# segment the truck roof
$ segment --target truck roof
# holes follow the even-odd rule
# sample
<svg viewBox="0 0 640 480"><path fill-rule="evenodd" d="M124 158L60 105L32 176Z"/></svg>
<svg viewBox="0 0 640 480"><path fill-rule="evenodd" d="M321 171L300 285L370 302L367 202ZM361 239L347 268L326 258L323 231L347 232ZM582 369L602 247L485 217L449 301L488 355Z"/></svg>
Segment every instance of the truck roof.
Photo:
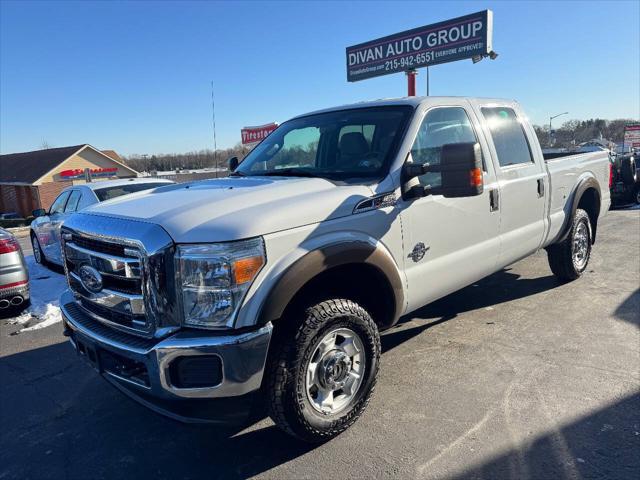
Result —
<svg viewBox="0 0 640 480"><path fill-rule="evenodd" d="M507 99L475 97L453 96L416 96L412 97L404 97L380 99L376 100L365 101L328 108L314 111L294 117L293 118L303 117L314 114L358 108L365 108L385 106L391 106L408 105L415 108L423 103L447 104L447 100L457 99L456 100L464 99L479 101L485 103L516 104L514 100Z"/></svg>

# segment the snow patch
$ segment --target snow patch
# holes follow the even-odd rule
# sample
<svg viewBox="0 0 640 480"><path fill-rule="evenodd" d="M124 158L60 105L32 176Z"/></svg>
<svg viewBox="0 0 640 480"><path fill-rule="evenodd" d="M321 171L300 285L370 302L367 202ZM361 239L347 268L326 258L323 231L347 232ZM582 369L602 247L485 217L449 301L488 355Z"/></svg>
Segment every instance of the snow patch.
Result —
<svg viewBox="0 0 640 480"><path fill-rule="evenodd" d="M25 258L29 273L31 305L18 316L8 320L9 324L18 324L24 327L16 333L28 332L48 327L62 321L62 316L59 304L59 298L66 288L66 279L62 274L49 270L35 262L34 257L30 255Z"/></svg>

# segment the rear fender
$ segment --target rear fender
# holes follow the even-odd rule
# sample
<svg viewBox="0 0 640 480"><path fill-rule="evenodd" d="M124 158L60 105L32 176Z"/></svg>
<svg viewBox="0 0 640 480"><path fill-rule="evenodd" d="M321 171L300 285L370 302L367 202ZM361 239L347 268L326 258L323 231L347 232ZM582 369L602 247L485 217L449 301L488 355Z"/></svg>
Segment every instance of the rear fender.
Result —
<svg viewBox="0 0 640 480"><path fill-rule="evenodd" d="M585 192L591 188L597 192L598 206L595 213L595 218L592 219L592 244L595 243L597 226L597 222L599 214L599 207L601 200L601 190L598 182L594 177L591 176L580 179L567 201L565 208L566 213L564 222L557 237L550 243L553 244L564 241L569 235L576 211Z"/></svg>

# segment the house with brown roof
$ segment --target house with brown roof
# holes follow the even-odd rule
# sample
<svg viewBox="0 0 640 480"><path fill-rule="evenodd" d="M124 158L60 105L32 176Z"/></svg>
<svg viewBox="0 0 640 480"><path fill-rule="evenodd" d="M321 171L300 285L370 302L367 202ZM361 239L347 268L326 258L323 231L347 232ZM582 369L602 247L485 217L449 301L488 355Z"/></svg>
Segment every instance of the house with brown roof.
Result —
<svg viewBox="0 0 640 480"><path fill-rule="evenodd" d="M0 212L17 212L25 217L31 215L32 210L39 208L48 209L51 203L63 189L76 183L85 183L88 174L92 182L105 179L137 177L139 173L126 165L114 150L101 151L88 144L79 145L0 155Z"/></svg>

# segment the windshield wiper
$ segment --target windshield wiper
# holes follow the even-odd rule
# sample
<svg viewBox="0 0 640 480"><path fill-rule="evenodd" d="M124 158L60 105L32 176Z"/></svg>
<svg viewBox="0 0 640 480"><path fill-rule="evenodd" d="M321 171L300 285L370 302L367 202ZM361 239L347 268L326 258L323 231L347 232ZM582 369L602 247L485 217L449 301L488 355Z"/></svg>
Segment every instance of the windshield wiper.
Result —
<svg viewBox="0 0 640 480"><path fill-rule="evenodd" d="M318 175L308 171L301 170L294 168L285 168L283 169L268 171L262 173L256 174L259 176L288 176L309 177L313 178L318 176Z"/></svg>
<svg viewBox="0 0 640 480"><path fill-rule="evenodd" d="M232 177L245 177L248 176L244 173L240 171L234 171L227 176Z"/></svg>

